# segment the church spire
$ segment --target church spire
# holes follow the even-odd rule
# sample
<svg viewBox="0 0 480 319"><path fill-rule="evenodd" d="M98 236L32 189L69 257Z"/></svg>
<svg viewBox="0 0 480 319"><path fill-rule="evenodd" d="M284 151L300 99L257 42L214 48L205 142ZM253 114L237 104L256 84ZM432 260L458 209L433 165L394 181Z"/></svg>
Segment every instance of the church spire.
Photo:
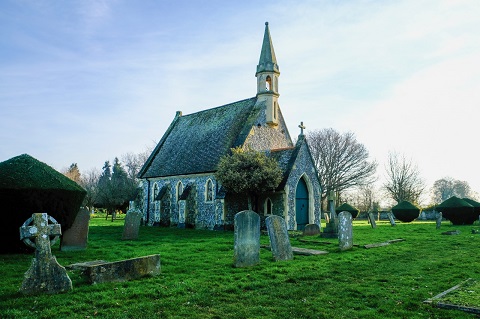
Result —
<svg viewBox="0 0 480 319"><path fill-rule="evenodd" d="M257 74L266 71L279 73L279 69L277 63L275 54L272 42L268 25L268 21L265 24L265 29L260 58L257 67Z"/></svg>
<svg viewBox="0 0 480 319"><path fill-rule="evenodd" d="M266 109L266 120L267 124L274 126L278 125L278 99L279 95L278 90L278 78L280 74L269 30L268 21L265 24L265 30L259 62L255 76L257 77L257 97L259 101L265 101Z"/></svg>

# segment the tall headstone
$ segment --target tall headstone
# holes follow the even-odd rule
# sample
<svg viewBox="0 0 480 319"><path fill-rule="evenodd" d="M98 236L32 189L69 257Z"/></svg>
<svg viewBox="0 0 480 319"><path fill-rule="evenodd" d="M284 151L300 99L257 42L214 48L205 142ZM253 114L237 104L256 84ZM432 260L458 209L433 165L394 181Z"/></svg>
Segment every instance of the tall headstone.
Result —
<svg viewBox="0 0 480 319"><path fill-rule="evenodd" d="M273 215L266 218L265 222L266 222L267 229L269 236L272 254L275 261L282 261L289 260L293 259L293 254L292 249L289 238L285 220L279 216Z"/></svg>
<svg viewBox="0 0 480 319"><path fill-rule="evenodd" d="M396 223L392 212L389 212L387 213L391 226L396 226Z"/></svg>
<svg viewBox="0 0 480 319"><path fill-rule="evenodd" d="M335 206L335 195L334 191L331 191L328 198L328 204L330 213L329 214L329 218L325 226L321 235L321 237L328 238L338 238L338 218L336 217Z"/></svg>
<svg viewBox="0 0 480 319"><path fill-rule="evenodd" d="M369 212L368 214L368 218L370 222L372 228L376 228L376 223L374 215L372 212Z"/></svg>
<svg viewBox="0 0 480 319"><path fill-rule="evenodd" d="M352 215L348 212L344 211L339 213L338 218L338 230L339 248L341 251L350 250L353 246L353 234Z"/></svg>
<svg viewBox="0 0 480 319"><path fill-rule="evenodd" d="M55 236L52 242L53 244L61 233L61 226L51 217L44 213L37 213L27 220L20 229L20 239L30 246L36 248L35 256L30 267L24 275L24 279L20 291L21 292L28 295L45 293L46 294L55 294L72 290L72 283L64 267L60 265L52 254L50 236Z"/></svg>
<svg viewBox="0 0 480 319"><path fill-rule="evenodd" d="M90 216L90 211L85 208L81 208L75 218L74 222L70 228L64 232L61 239L61 243L60 247L61 251L68 251L85 250L87 247L88 236Z"/></svg>
<svg viewBox="0 0 480 319"><path fill-rule="evenodd" d="M247 210L248 211L242 211L236 214L234 218L234 262L233 260L234 267L245 267L254 266L260 263L260 217L256 212Z"/></svg>
<svg viewBox="0 0 480 319"><path fill-rule="evenodd" d="M128 210L127 214L126 214L123 232L122 239L125 240L134 240L138 239L140 224L143 215L141 211L135 208Z"/></svg>
<svg viewBox="0 0 480 319"><path fill-rule="evenodd" d="M304 229L303 232L303 236L316 236L320 235L320 229L319 225L315 224L307 224Z"/></svg>
<svg viewBox="0 0 480 319"><path fill-rule="evenodd" d="M441 228L441 224L443 216L442 212L438 212L436 216L436 229L437 229Z"/></svg>

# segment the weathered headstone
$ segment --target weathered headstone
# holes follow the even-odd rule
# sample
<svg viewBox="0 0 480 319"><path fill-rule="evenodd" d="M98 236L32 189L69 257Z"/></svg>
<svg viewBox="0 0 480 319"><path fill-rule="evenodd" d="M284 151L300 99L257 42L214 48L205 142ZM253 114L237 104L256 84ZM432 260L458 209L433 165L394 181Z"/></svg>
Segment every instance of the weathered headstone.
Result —
<svg viewBox="0 0 480 319"><path fill-rule="evenodd" d="M64 267L59 264L51 252L51 247L50 236L55 236L52 242L54 243L61 234L61 227L53 218L44 213L37 213L27 220L20 229L20 238L28 245L36 248L35 256L30 267L25 274L24 278L20 291L25 294L41 294L39 293L54 294L72 290L72 283ZM29 224L33 222L33 226Z"/></svg>
<svg viewBox="0 0 480 319"><path fill-rule="evenodd" d="M396 226L396 223L394 218L393 213L389 212L387 213L391 226Z"/></svg>
<svg viewBox="0 0 480 319"><path fill-rule="evenodd" d="M336 215L335 206L335 195L334 191L331 191L328 198L328 204L330 213L329 214L329 218L325 226L321 235L321 237L328 238L338 238L338 219Z"/></svg>
<svg viewBox="0 0 480 319"><path fill-rule="evenodd" d="M81 208L75 218L73 225L68 230L64 231L61 239L61 243L60 247L61 251L68 251L83 250L87 248L88 233L89 229L90 214L89 210L85 208Z"/></svg>
<svg viewBox="0 0 480 319"><path fill-rule="evenodd" d="M126 215L125 220L122 238L124 240L134 240L138 239L140 224L142 216L142 212L139 210L134 208L129 210Z"/></svg>
<svg viewBox="0 0 480 319"><path fill-rule="evenodd" d="M285 220L279 216L273 215L266 218L265 222L266 222L267 229L269 236L272 254L275 261L289 260L293 259L293 254L292 249L289 238Z"/></svg>
<svg viewBox="0 0 480 319"><path fill-rule="evenodd" d="M234 218L234 261L233 263L235 267L245 267L258 265L260 261L260 217L256 212L247 210L248 211L242 211L236 214Z"/></svg>
<svg viewBox="0 0 480 319"><path fill-rule="evenodd" d="M375 218L373 213L369 212L368 214L368 218L370 222L372 228L376 228L376 223Z"/></svg>
<svg viewBox="0 0 480 319"><path fill-rule="evenodd" d="M316 224L307 224L304 229L303 231L303 235L306 236L315 236L320 235L320 227Z"/></svg>
<svg viewBox="0 0 480 319"><path fill-rule="evenodd" d="M443 216L442 212L438 212L437 216L436 217L436 229L437 229L441 228L441 224L443 217Z"/></svg>
<svg viewBox="0 0 480 319"><path fill-rule="evenodd" d="M339 247L341 251L348 250L353 247L353 234L352 215L348 212L344 211L339 213L338 218L339 222L338 223L338 231Z"/></svg>

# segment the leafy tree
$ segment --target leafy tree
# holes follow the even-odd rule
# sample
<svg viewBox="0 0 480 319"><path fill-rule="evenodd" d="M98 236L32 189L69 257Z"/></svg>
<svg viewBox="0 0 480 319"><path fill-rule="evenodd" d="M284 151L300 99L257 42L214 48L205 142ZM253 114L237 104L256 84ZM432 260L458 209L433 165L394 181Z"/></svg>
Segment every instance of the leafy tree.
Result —
<svg viewBox="0 0 480 319"><path fill-rule="evenodd" d="M400 155L396 153L390 153L388 162L385 167L386 171L386 181L384 185L384 188L389 196L398 203L403 201L407 201L415 204L419 204L419 199L425 188L424 182L421 178L418 168L411 160L407 160L404 155Z"/></svg>
<svg viewBox="0 0 480 319"><path fill-rule="evenodd" d="M273 191L280 184L282 177L282 172L276 160L268 157L265 153L251 150L244 150L239 147L231 150L233 154L224 156L220 159L215 176L229 191L246 195L248 199L248 205L250 209L258 209L257 199L259 193L267 191ZM252 198L256 207L252 208Z"/></svg>
<svg viewBox="0 0 480 319"><path fill-rule="evenodd" d="M450 177L445 177L434 182L432 189L433 201L438 204L444 201L453 196L461 198L469 197L471 192L470 186L469 186L468 182L464 181L456 180Z"/></svg>
<svg viewBox="0 0 480 319"><path fill-rule="evenodd" d="M307 138L311 153L318 171L322 193L321 200L323 204L331 190L337 192L337 198L340 198L342 192L353 187L372 184L375 180L374 175L378 164L374 161L368 161L369 154L365 146L357 141L354 134L350 132L342 134L331 128L319 130L313 131L307 135Z"/></svg>

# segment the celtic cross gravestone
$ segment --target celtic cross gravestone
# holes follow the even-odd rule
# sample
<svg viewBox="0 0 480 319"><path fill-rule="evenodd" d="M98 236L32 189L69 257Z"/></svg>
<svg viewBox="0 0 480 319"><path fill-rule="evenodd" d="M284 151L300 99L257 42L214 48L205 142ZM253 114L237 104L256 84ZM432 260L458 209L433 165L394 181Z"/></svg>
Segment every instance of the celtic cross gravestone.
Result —
<svg viewBox="0 0 480 319"><path fill-rule="evenodd" d="M24 278L20 291L25 294L37 294L42 293L53 294L72 290L72 283L66 272L65 268L59 264L51 251L51 246L58 238L61 234L61 227L53 217L49 216L45 213L38 213L31 216L20 228L20 239L30 246L37 249L35 251L35 256L30 267L25 274ZM50 239L51 235L55 238Z"/></svg>

